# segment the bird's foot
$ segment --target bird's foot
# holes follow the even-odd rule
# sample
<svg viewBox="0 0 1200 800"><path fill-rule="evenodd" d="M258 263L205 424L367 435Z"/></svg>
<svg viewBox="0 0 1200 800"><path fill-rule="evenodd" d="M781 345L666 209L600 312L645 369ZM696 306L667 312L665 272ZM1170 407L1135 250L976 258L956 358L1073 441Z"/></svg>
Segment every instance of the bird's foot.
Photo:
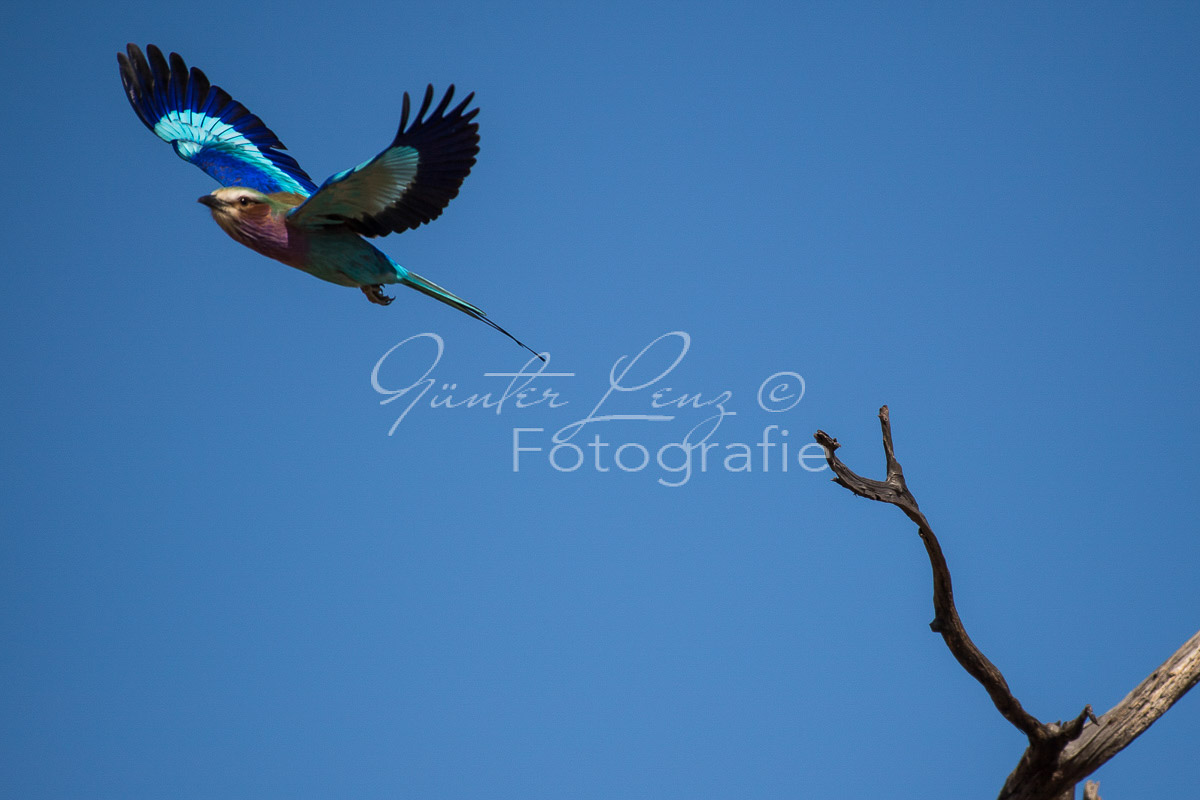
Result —
<svg viewBox="0 0 1200 800"><path fill-rule="evenodd" d="M369 301L373 303L385 306L393 302L394 298L383 294L382 289L382 284L378 285L372 285L360 287L363 292Z"/></svg>

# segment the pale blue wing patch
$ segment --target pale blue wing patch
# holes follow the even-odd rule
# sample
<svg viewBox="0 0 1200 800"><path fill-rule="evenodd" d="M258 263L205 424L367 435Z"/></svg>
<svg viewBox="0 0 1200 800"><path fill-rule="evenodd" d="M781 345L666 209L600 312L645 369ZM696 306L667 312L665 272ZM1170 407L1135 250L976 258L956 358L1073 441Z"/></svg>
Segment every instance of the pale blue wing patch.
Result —
<svg viewBox="0 0 1200 800"><path fill-rule="evenodd" d="M374 217L400 201L416 178L419 164L419 154L413 147L402 146L390 148L374 158L332 176L304 203L290 213L292 223L303 227L318 227L368 219Z"/></svg>
<svg viewBox="0 0 1200 800"><path fill-rule="evenodd" d="M162 117L153 127L154 134L172 144L179 157L200 167L226 186L247 186L266 193L287 192L310 195L314 188L311 181L302 181L279 166L277 153L274 160L233 125L199 112L172 110Z"/></svg>

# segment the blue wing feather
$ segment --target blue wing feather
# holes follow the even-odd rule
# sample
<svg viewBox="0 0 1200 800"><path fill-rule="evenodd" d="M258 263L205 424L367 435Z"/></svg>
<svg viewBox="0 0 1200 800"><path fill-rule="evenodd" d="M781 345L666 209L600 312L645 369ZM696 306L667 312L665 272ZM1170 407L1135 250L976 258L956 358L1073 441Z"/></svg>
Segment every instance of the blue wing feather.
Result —
<svg viewBox="0 0 1200 800"><path fill-rule="evenodd" d="M189 70L179 54L171 53L168 61L154 44L146 47L146 56L135 44L129 44L126 53L118 53L121 77L131 105L144 124L158 136L172 145L179 156L200 168L225 186L245 186L265 193L291 192L308 196L317 190L315 183L291 156L282 151L286 148L264 123L219 87L211 85L202 71L194 67Z"/></svg>

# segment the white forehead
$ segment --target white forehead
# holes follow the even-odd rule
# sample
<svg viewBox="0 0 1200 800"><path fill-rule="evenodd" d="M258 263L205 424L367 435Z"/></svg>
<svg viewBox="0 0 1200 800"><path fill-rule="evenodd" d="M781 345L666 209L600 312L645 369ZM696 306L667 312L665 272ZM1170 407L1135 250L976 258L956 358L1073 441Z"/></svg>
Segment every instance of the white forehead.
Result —
<svg viewBox="0 0 1200 800"><path fill-rule="evenodd" d="M215 197L225 202L237 202L239 198L246 197L257 201L261 201L265 199L264 195L256 190L244 187L223 187L216 190L212 193Z"/></svg>

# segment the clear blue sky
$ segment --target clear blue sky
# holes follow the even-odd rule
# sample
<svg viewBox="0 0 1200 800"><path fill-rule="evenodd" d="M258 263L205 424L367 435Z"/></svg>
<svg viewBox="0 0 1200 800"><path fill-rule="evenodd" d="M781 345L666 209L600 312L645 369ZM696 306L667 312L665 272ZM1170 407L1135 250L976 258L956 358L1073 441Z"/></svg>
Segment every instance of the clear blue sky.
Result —
<svg viewBox="0 0 1200 800"><path fill-rule="evenodd" d="M932 632L929 569L916 532L897 510L854 498L794 458L818 427L839 437L847 463L869 474L882 470L876 408L891 404L902 466L945 547L966 626L1033 714L1052 720L1114 705L1195 630L1200 619L1196 398L1200 389L1200 18L1193 4L587 4L300 3L10 3L0 13L5 246L0 443L0 796L28 798L245 797L578 798L991 797L1024 746ZM461 294L536 348L549 351L558 408L433 409L432 392L501 392L523 351L483 325L403 288L388 309L256 255L226 238L194 199L216 186L141 127L122 94L114 53L130 41L178 51L265 120L317 180L373 156L394 134L403 91L453 82L479 97L482 152L460 195L433 225L379 242L399 262ZM1105 797L1183 797L1196 790L1200 698L1189 696L1099 774ZM656 384L606 398L597 414L670 414L675 419L593 422L574 437L584 464L562 473L547 460L552 435L601 402L615 362L671 331L688 334L689 352ZM423 332L445 341L433 388L388 435L407 398L381 406L371 372L393 345ZM708 469L682 480L671 448L716 407L652 409L665 388L725 406ZM397 349L377 371L382 388L403 388L429 367L432 338ZM755 400L763 379L783 371L804 377L805 393L789 410L769 414ZM626 387L649 382L682 351L678 334L664 339L626 374ZM760 440L789 443L790 470L762 469ZM726 468L738 442L755 454L747 472Z"/></svg>

